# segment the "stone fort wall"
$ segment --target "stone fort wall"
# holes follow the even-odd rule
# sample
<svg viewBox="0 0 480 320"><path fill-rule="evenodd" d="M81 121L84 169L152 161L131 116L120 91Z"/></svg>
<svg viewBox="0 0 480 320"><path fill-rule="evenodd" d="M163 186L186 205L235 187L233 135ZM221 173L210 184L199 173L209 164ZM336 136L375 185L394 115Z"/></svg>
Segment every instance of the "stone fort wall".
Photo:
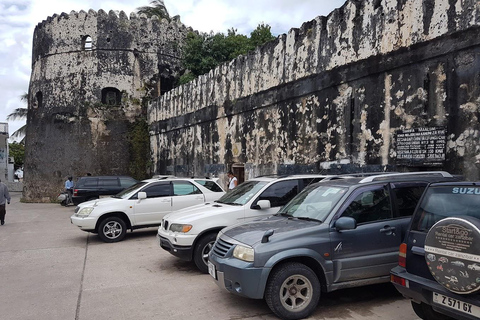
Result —
<svg viewBox="0 0 480 320"><path fill-rule="evenodd" d="M148 112L155 173L183 175L222 175L234 164L244 164L246 179L262 174L345 170L394 168L399 170L442 169L461 174L472 180L479 178L480 149L478 116L480 96L479 4L475 0L390 0L358 1L350 0L326 17L317 17L249 54L222 65L188 84L174 89L151 103ZM443 142L436 152L440 155L435 162L399 161L398 133L414 128L438 128Z"/></svg>
<svg viewBox="0 0 480 320"><path fill-rule="evenodd" d="M72 175L75 179L88 173L95 175L128 174L132 158L129 133L138 119L145 115L146 109L143 99L158 96L163 92L171 89L181 70L179 59L185 36L190 29L186 27L176 17L169 22L155 18L148 19L143 15L110 12L90 10L53 15L36 26L33 37L32 70L29 91L26 148L24 197L31 201L48 201L55 198L62 189L67 176Z"/></svg>

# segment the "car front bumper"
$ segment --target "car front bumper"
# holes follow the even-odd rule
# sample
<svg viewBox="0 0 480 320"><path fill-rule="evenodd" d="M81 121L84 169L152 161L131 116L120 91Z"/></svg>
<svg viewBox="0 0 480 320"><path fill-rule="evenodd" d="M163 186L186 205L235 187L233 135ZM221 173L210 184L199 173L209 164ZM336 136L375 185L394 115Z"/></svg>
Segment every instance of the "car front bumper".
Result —
<svg viewBox="0 0 480 320"><path fill-rule="evenodd" d="M169 239L159 235L157 235L160 247L169 252L173 255L181 259L186 261L190 261L192 260L193 252L193 247L191 246L180 246L172 244L170 240Z"/></svg>
<svg viewBox="0 0 480 320"><path fill-rule="evenodd" d="M72 214L71 219L71 223L77 226L82 230L92 232L94 232L96 226L97 218L87 217L78 217Z"/></svg>
<svg viewBox="0 0 480 320"><path fill-rule="evenodd" d="M261 267L263 268L254 267L252 263L243 261L235 258L222 258L214 254L210 254L209 261L213 266L214 270L211 274L214 278L217 285L221 288L238 295L254 299L263 299L266 284L271 268Z"/></svg>
<svg viewBox="0 0 480 320"><path fill-rule="evenodd" d="M396 289L405 297L412 300L417 303L423 303L431 306L436 311L458 320L471 320L478 319L478 317L443 306L432 301L435 294L438 294L479 307L480 309L480 302L478 293L467 295L459 295L449 291L435 281L414 275L407 272L404 268L397 266L391 270L391 276L399 278L405 279L405 285L401 285L395 281L392 282Z"/></svg>

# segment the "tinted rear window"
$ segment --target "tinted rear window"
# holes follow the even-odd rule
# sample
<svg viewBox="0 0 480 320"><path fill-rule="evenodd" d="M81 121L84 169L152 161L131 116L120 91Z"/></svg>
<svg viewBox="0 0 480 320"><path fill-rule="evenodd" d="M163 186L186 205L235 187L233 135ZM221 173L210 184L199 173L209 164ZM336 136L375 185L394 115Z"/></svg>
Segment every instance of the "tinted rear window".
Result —
<svg viewBox="0 0 480 320"><path fill-rule="evenodd" d="M427 190L412 223L412 230L423 231L427 231L437 222L447 217L458 216L471 216L476 218L480 218L480 187L438 186L440 187L432 187Z"/></svg>
<svg viewBox="0 0 480 320"><path fill-rule="evenodd" d="M213 192L223 192L223 191L219 185L213 181L197 180L194 181L201 185L210 190Z"/></svg>

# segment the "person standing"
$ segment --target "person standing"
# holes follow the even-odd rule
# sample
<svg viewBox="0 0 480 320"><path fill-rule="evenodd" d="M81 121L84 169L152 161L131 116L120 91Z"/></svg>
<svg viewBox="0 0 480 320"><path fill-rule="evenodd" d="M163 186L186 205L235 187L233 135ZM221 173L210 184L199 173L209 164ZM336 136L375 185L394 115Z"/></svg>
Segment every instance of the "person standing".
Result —
<svg viewBox="0 0 480 320"><path fill-rule="evenodd" d="M234 189L238 184L238 181L236 177L234 176L232 171L229 171L228 174L229 181L228 188L230 190Z"/></svg>
<svg viewBox="0 0 480 320"><path fill-rule="evenodd" d="M9 193L8 188L0 179L0 224L3 225L5 224L6 207L6 203L10 204L11 199Z"/></svg>
<svg viewBox="0 0 480 320"><path fill-rule="evenodd" d="M67 192L68 196L66 203L66 205L71 204L69 203L73 204L73 200L72 198L73 194L73 190L74 184L72 180L73 179L72 176L69 176L65 183L65 188Z"/></svg>

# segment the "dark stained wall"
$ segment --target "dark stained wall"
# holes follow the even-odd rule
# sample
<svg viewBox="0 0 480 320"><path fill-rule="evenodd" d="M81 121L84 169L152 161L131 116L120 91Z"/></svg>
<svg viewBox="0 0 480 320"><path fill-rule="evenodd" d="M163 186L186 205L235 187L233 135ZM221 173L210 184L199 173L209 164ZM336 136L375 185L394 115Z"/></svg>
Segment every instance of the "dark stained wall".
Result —
<svg viewBox="0 0 480 320"><path fill-rule="evenodd" d="M478 38L479 8L476 1L411 0L356 1L352 0L326 17L318 17L248 55L221 66L191 83L173 90L151 104L148 111L153 158L156 173L184 175L222 175L234 164L244 164L246 179L263 174L306 172L392 169L401 170L425 170L441 169L464 175L471 180L479 179L480 148L478 116L479 98L480 50ZM399 165L394 134L399 130L421 127L443 127L447 129L444 162L420 167Z"/></svg>

